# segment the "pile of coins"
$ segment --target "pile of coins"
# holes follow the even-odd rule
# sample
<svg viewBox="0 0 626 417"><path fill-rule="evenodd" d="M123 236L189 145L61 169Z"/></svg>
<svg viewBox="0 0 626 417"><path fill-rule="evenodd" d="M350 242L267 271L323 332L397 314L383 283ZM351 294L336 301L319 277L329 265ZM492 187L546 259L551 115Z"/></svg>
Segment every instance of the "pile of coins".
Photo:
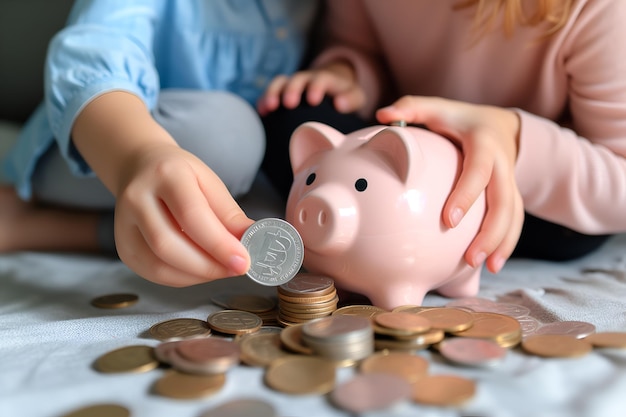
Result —
<svg viewBox="0 0 626 417"><path fill-rule="evenodd" d="M278 319L279 323L285 326L306 322L328 316L336 310L339 299L334 285L334 281L327 276L305 273L300 272L288 282L277 287L278 301Z"/></svg>
<svg viewBox="0 0 626 417"><path fill-rule="evenodd" d="M502 361L511 349L520 348L520 352L548 358L583 356L595 348L626 348L626 333L612 332L596 333L593 324L583 322L566 321L543 324L532 317L528 308L512 303L502 303L480 298L456 299L441 307L401 306L390 312L371 305L350 305L337 308L338 296L331 278L301 272L287 282L277 286L277 302L270 297L236 294L214 296L213 301L224 309L208 315L207 319L179 318L156 323L149 330L150 335L162 343L153 348L148 346L126 346L103 355L94 362L95 369L103 373L126 372L146 372L161 366L170 367L155 384L154 391L161 395L174 398L200 398L217 392L225 384L227 371L240 364L264 368L264 380L267 386L277 391L298 395L329 394L329 400L337 407L355 413L387 408L400 401L408 401L435 406L459 406L472 399L476 391L476 381L456 375L428 373L429 363L419 352L427 349L454 365L492 368ZM335 378L337 367L353 366L355 370L353 377L338 385Z"/></svg>
<svg viewBox="0 0 626 417"><path fill-rule="evenodd" d="M374 351L373 330L370 321L365 317L336 315L312 321L303 325L302 330L302 338L303 344L311 348L314 354L338 363L352 364L371 355Z"/></svg>

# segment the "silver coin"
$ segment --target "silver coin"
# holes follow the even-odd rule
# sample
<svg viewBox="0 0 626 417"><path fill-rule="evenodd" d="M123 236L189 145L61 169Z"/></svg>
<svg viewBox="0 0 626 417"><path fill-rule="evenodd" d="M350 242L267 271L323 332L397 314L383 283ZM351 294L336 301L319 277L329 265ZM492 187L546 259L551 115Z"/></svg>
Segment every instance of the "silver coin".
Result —
<svg viewBox="0 0 626 417"><path fill-rule="evenodd" d="M512 303L497 302L492 304L487 304L480 306L475 305L471 307L477 312L490 312L497 313L509 316L515 318L519 318L527 316L530 314L530 309L524 306Z"/></svg>
<svg viewBox="0 0 626 417"><path fill-rule="evenodd" d="M581 321L562 321L560 322L554 322L545 324L538 328L535 333L540 335L551 334L570 335L575 337L578 339L584 338L596 332L596 328L593 324Z"/></svg>
<svg viewBox="0 0 626 417"><path fill-rule="evenodd" d="M304 249L302 239L298 232L290 223L278 218L267 218L256 221L245 231L241 239L242 244L247 248L251 258L251 266L246 275L257 283L268 286L279 286L291 280L298 272L302 266Z"/></svg>
<svg viewBox="0 0 626 417"><path fill-rule="evenodd" d="M541 324L538 320L531 316L524 316L516 319L520 324L522 332L522 337L525 338L529 336L534 334L541 326Z"/></svg>

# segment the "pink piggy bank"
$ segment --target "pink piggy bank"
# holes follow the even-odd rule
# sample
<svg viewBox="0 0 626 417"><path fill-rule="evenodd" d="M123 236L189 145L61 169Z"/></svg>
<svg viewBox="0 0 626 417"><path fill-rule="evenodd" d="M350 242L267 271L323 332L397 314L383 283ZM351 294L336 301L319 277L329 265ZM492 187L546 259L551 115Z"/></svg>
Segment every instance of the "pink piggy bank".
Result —
<svg viewBox="0 0 626 417"><path fill-rule="evenodd" d="M450 229L442 223L442 208L461 170L462 156L456 146L446 138L419 127L374 126L345 135L325 124L309 122L298 127L291 137L290 156L294 177L286 208L286 219L300 232L304 245L304 266L307 271L333 277L337 287L367 296L374 305L390 310L401 305L421 305L427 292L434 290L447 297L463 297L477 295L482 266L473 269L463 260L463 255L480 228L485 212L484 192L457 227Z"/></svg>

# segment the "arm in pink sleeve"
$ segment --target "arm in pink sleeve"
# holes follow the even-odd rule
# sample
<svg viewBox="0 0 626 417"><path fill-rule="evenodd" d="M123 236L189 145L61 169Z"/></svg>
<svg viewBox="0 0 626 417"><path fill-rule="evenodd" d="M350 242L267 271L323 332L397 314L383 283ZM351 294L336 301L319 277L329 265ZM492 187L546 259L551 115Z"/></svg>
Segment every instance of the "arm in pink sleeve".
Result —
<svg viewBox="0 0 626 417"><path fill-rule="evenodd" d="M626 2L593 2L589 1L581 12L562 44L564 71L568 81L567 90L573 130L562 128L549 120L521 111L517 112L521 118L520 147L516 171L518 184L527 212L584 233L593 234L626 232L626 55L620 49L626 36ZM551 91L544 91L546 101Z"/></svg>
<svg viewBox="0 0 626 417"><path fill-rule="evenodd" d="M318 57L313 62L312 67L320 67L331 62L346 61L354 68L358 82L365 92L367 102L364 108L359 111L360 115L368 119L373 117L373 113L380 105L386 93L382 87L390 84L385 82L387 76L383 70L380 46L370 17L363 2L356 0L334 1L326 2L326 18L325 22L326 38L323 49Z"/></svg>
<svg viewBox="0 0 626 417"><path fill-rule="evenodd" d="M571 130L562 128L555 123L519 110L522 128L516 174L520 191L527 211L532 214L583 233L593 234L626 232L626 159L606 146L578 136ZM623 145L626 140L626 135L621 141Z"/></svg>

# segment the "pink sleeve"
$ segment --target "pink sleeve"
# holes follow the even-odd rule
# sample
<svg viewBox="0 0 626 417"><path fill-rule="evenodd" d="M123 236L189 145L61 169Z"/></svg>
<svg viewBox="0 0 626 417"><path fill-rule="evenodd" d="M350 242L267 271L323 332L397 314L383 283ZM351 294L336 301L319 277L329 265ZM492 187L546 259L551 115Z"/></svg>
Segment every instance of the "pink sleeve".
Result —
<svg viewBox="0 0 626 417"><path fill-rule="evenodd" d="M569 103L573 130L563 128L543 118L518 110L521 122L520 147L516 170L518 185L528 212L584 233L593 234L626 232L626 55L620 50L626 35L626 2L597 1L588 3L578 18L575 26L563 43L564 67L568 79Z"/></svg>
<svg viewBox="0 0 626 417"><path fill-rule="evenodd" d="M518 110L521 120L522 127L516 173L519 187L527 212L586 234L618 233L626 231L626 161L623 156L615 153L607 147L578 136L572 131L540 117Z"/></svg>
<svg viewBox="0 0 626 417"><path fill-rule="evenodd" d="M358 82L364 90L367 100L365 107L359 111L360 115L367 119L372 118L375 110L380 106L383 98L389 92L381 90L383 85L390 85L384 81L384 73L382 66L381 48L370 20L362 2L358 0L329 1L326 4L326 46L314 61L311 67L319 67L330 62L342 60L348 61L355 69Z"/></svg>

